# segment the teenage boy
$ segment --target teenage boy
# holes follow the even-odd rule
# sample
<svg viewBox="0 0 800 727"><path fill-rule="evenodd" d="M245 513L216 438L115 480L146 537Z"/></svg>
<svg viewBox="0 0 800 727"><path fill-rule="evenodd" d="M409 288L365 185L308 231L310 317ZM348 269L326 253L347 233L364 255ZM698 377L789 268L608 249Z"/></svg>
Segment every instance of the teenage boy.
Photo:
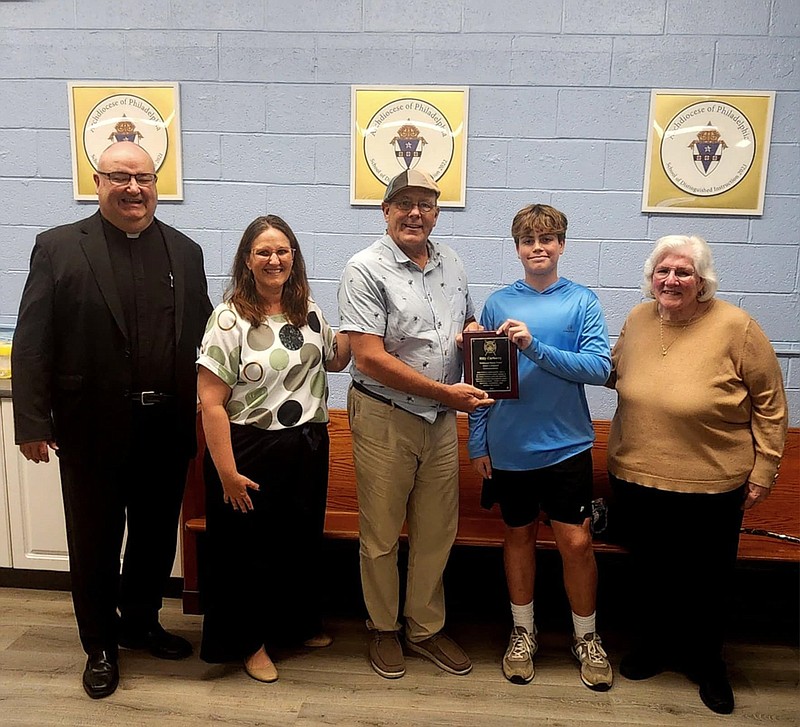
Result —
<svg viewBox="0 0 800 727"><path fill-rule="evenodd" d="M537 649L533 604L536 541L540 509L548 515L563 564L564 585L572 611L574 638L572 651L579 662L582 682L591 689L604 692L612 686L613 673L595 626L597 571L590 532L593 428L583 385L603 385L611 370L611 360L606 323L595 293L558 275L558 262L565 249L566 215L550 206L535 204L520 210L513 220L512 235L525 277L491 295L484 306L480 322L485 329L505 333L518 348L519 399L498 400L493 407L474 410L470 415L469 453L473 466L484 479L481 504L488 509L498 502L505 525L504 562L514 624L502 665L505 678L522 685L534 677L533 657Z"/></svg>

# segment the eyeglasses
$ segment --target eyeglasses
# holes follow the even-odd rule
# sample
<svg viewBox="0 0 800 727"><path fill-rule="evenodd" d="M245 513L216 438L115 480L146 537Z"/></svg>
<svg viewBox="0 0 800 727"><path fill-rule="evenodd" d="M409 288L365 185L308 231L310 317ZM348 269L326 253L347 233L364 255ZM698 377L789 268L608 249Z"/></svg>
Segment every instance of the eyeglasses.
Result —
<svg viewBox="0 0 800 727"><path fill-rule="evenodd" d="M658 279L663 280L669 277L670 273L674 272L676 278L681 281L685 281L691 278L695 275L695 271L688 268L664 267L657 267L653 273L653 277Z"/></svg>
<svg viewBox="0 0 800 727"><path fill-rule="evenodd" d="M132 178L136 180L137 185L142 186L149 186L154 184L157 180L157 175L153 173L145 173L131 174L123 172L107 172L97 171L98 174L105 177L115 186L128 186Z"/></svg>
<svg viewBox="0 0 800 727"><path fill-rule="evenodd" d="M420 213L424 214L429 213L437 206L425 201L415 202L408 198L404 198L399 200L393 200L393 202L401 211L410 211L415 207L417 207Z"/></svg>
<svg viewBox="0 0 800 727"><path fill-rule="evenodd" d="M281 248L277 250L269 250L263 249L255 250L251 250L251 255L252 255L264 261L269 261L273 255L276 255L280 261L285 261L293 257L294 252L294 248Z"/></svg>

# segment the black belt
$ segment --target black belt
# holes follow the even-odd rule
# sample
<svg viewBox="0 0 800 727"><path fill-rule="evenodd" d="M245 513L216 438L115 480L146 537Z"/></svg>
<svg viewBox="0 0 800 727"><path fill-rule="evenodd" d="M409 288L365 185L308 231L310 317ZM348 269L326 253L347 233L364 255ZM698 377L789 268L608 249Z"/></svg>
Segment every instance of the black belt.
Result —
<svg viewBox="0 0 800 727"><path fill-rule="evenodd" d="M353 380L352 383L352 387L356 390L378 401L391 406L396 406L394 401L370 390L363 385Z"/></svg>
<svg viewBox="0 0 800 727"><path fill-rule="evenodd" d="M131 392L127 395L134 403L143 406L149 406L171 402L176 398L174 394L169 394L152 391L145 391L143 392Z"/></svg>
<svg viewBox="0 0 800 727"><path fill-rule="evenodd" d="M389 398L385 397L370 390L361 384L353 380L352 383L353 388L363 394L384 404L394 407L408 413L414 413ZM437 417L441 414L448 410L441 410L437 412Z"/></svg>

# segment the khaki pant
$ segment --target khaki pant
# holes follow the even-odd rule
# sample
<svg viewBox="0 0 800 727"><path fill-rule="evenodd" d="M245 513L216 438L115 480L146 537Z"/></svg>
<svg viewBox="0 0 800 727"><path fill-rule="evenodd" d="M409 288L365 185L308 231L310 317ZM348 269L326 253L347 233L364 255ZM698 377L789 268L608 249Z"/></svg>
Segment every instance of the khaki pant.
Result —
<svg viewBox="0 0 800 727"><path fill-rule="evenodd" d="M455 412L441 413L434 423L372 398L351 388L348 397L348 408L353 445L359 507L360 563L363 594L369 617L368 628L384 631L399 630L399 577L397 563L398 542L403 523L407 521L409 549L406 596L403 612L406 623L406 636L412 641L420 641L440 631L446 621L442 577L458 526L458 446Z"/></svg>

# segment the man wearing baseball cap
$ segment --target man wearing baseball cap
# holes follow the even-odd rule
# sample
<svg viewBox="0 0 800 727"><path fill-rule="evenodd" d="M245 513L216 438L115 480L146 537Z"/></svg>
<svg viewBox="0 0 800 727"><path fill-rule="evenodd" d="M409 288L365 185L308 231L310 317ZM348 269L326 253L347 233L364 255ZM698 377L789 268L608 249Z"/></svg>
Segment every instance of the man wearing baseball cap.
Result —
<svg viewBox="0 0 800 727"><path fill-rule="evenodd" d="M445 608L442 577L458 526L458 447L455 410L470 412L493 403L482 390L461 382L460 336L463 330L477 329L464 268L454 250L428 238L439 216L439 187L429 174L410 168L389 181L382 204L387 233L353 257L346 264L339 288L340 330L349 333L354 360L348 403L359 504L361 580L371 636L369 655L372 668L385 679L403 677L406 662L400 640L398 544L404 521L408 526L408 566L403 614L405 648L427 658L447 672L463 676L472 670L471 660L455 642L444 634Z"/></svg>

